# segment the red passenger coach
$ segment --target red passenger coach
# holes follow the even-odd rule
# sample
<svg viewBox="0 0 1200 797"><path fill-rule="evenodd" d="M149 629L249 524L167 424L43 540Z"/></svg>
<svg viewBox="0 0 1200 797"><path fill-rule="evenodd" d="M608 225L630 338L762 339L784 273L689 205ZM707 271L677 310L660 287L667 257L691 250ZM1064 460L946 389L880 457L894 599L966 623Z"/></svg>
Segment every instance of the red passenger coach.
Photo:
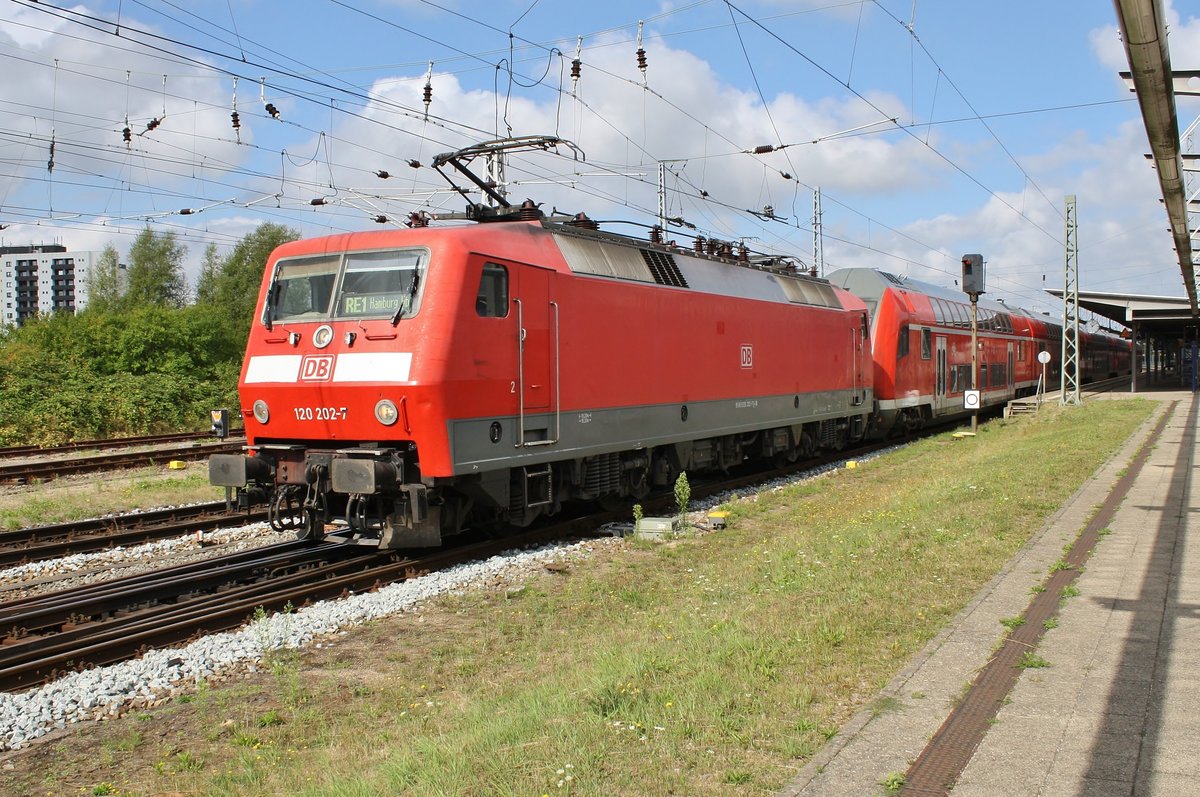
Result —
<svg viewBox="0 0 1200 797"><path fill-rule="evenodd" d="M526 524L572 499L639 499L655 485L670 485L680 472L728 468L752 457L792 459L821 447L837 447L865 435L874 403L866 305L850 293L782 266L696 252L600 232L591 224L554 224L540 219L348 234L284 244L267 263L239 388L248 441L247 455L214 455L209 465L213 484L269 492L274 525L299 528L302 538L321 538L328 529L383 548L430 545L471 525Z"/></svg>
<svg viewBox="0 0 1200 797"><path fill-rule="evenodd" d="M859 296L871 310L874 377L877 404L876 435L917 428L931 421L966 414L964 392L971 388L971 308L965 294L874 269L856 268L834 271L827 279ZM1042 318L997 302L977 302L978 384L983 408L1035 393L1043 370L1036 356L1042 351L1051 352L1051 367L1046 374L1047 381L1056 385L1061 361L1061 327ZM1080 333L1080 382L1087 382L1130 371L1129 343L1111 335Z"/></svg>

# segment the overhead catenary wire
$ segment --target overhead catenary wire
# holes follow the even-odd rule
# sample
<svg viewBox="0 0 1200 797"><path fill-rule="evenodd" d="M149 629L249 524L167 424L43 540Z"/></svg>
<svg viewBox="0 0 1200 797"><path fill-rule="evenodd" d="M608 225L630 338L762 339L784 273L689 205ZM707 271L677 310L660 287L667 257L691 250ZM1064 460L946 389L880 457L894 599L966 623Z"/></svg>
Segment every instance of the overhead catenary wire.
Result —
<svg viewBox="0 0 1200 797"><path fill-rule="evenodd" d="M239 62L243 59L256 60L254 53L260 47L249 39L243 40L240 35L236 35L229 38L236 48L236 54L219 54L219 58L231 58ZM614 132L621 134L623 139L634 146L634 152L638 155L636 162L655 162L665 154L674 154L672 153L653 153L649 147L639 144L633 144L626 131L619 131L614 128ZM595 191L594 196L603 197L611 201L622 202L632 209L641 209L639 202L627 202L628 194L623 195L619 192L611 192L602 188ZM354 102L367 103L383 102L383 98L375 96L374 92L357 89L345 89L348 97L358 97ZM507 66L510 70L516 68L516 51L513 43L526 41L517 36L510 36L511 30L505 31L501 28L496 28L507 37L507 46L510 57ZM327 130L316 130L313 134L328 133L328 143L332 145L335 140L339 143L336 151L344 151L347 144L352 147L359 146L353 142L340 141L334 134L332 121ZM331 154L323 164L327 171L337 168L339 172L343 169L352 168L356 165L344 154L341 159L346 163L337 164ZM717 140L723 140L722 131L718 128L707 124L693 116L689 117L702 126L706 140L711 137ZM227 64L218 64L216 71L227 73L232 72L248 79L261 80L261 72L252 73L252 76ZM671 99L660 90L650 89L651 93L647 98L651 97L657 102L661 102L674 107L683 112L678 103L672 103ZM627 78L619 76L605 75L602 69L593 70L593 65L588 63L587 67L589 76L595 75L604 77L608 79L619 79L637 83L641 87L640 81L631 81ZM480 59L462 49L458 48L464 59L469 61L473 59L476 63L487 63L490 67L494 63L485 59ZM310 94L302 99L312 102L317 101L326 103L330 106L336 104L326 96L322 97L315 94ZM340 102L338 102L338 115L359 119L363 119L362 115L355 113L355 108L348 108L344 114ZM560 99L568 94L569 90L561 82L558 88L542 84L541 88L553 91L559 91ZM593 109L586 105L576 105L575 108L582 108L586 112L590 112L597 120L603 120L603 115L599 109ZM136 27L131 29L127 23L121 28L122 41L131 41L129 37L135 35L130 31L136 31ZM615 174L621 171L628 171L631 165L630 161L623 164L614 164L610 171ZM747 142L732 142L725 138L724 139L732 151L735 147L744 151ZM729 202L727 208L740 213L746 210L740 202ZM791 175L795 175L798 181L801 176L800 171L789 164L787 171ZM418 109L410 107L409 111L414 119L419 119L422 115ZM543 54L542 58L559 56L552 54L550 49L541 44L543 53L549 53L549 56ZM393 152L390 164L381 161L377 164L372 164L372 167L390 165L394 163L395 155ZM446 44L435 37L428 37L431 42L435 42L440 46ZM759 93L765 107L770 107L760 88ZM448 124L460 129L456 120L445 120ZM751 24L746 22L737 22L733 28L740 30L740 26ZM327 91L330 89L323 89L310 83L306 84L315 90ZM281 75L285 75L288 80L292 79L293 75L287 74L288 70L281 70ZM336 3L345 8L352 8L348 2ZM775 226L771 225L762 225L758 226L759 231ZM326 83L332 86L339 81L318 81L318 83ZM195 64L194 58L190 61L186 60L177 63ZM535 3L526 9L526 15L532 11ZM536 74L528 80L536 84ZM832 201L837 201L827 192L826 197ZM575 103L580 98L572 97L568 100ZM376 119L364 120L377 125ZM712 157L707 151L701 158ZM566 56L561 56L564 66L567 61ZM581 43L585 40L581 35L577 41ZM539 59L540 65L548 62L546 60ZM279 148L267 148L278 153ZM277 173L273 178L279 180L281 176ZM414 135L407 131L403 131L406 136ZM427 3L427 5L437 8L436 4ZM914 131L919 129L920 125L914 125ZM166 53L160 53L160 57L167 57ZM420 171L414 171L414 178L418 175ZM555 174L548 174L547 178L553 178ZM695 7L702 4L694 3L690 7ZM411 141L419 140L415 135ZM364 165L358 165L358 169L363 169ZM540 46L535 44L528 45L531 47ZM933 246L930 251L938 251ZM310 127L301 129L314 130ZM199 68L206 68L199 65L195 65ZM219 49L212 52L220 53ZM264 81L260 86L266 86ZM621 28L614 28L611 30L618 30ZM195 152L195 145L191 148ZM794 185L801 185L797 181ZM172 5L168 2L163 5ZM932 120L929 125L935 124ZM273 63L279 63L276 59ZM753 62L750 66L753 70ZM331 145L330 150L335 149ZM648 185L649 181L643 181ZM193 163L196 158L192 157ZM342 86L339 90L346 88ZM260 63L262 59L257 59ZM370 169L374 173L374 168ZM362 105L357 107L366 107ZM139 5L147 5L143 3Z"/></svg>

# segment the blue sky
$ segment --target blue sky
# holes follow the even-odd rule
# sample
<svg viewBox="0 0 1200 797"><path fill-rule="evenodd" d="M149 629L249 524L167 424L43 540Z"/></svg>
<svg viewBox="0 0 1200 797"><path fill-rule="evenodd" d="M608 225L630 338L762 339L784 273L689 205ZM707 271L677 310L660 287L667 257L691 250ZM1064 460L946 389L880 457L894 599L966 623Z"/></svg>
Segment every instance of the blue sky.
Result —
<svg viewBox="0 0 1200 797"><path fill-rule="evenodd" d="M456 212L465 203L429 165L433 155L499 136L556 135L578 147L509 159L509 198L599 219L654 223L658 163L667 164L667 208L708 236L745 241L754 250L812 258L812 189L821 187L826 269L865 264L951 286L962 252L982 252L988 261L989 295L1054 311L1041 289L1062 284L1064 195L1078 196L1081 289L1183 294L1137 105L1116 74L1126 67L1111 3L797 0L565 3L528 0L332 0L283 3L264 0L117 0L73 5L0 0L0 54L6 79L0 98L0 222L5 245L59 241L77 250L112 244L122 252L146 225L178 233L193 277L207 244L225 249L264 220L288 224L305 236L398 223L413 211ZM1174 68L1198 68L1200 24L1183 4L1167 2ZM1180 100L1181 126L1200 113L1194 100ZM636 67L639 20L648 68ZM432 61L432 96L427 115L422 96ZM577 45L582 66L578 83L569 76ZM673 227L669 236L685 244L691 230ZM643 228L613 224L606 229L643 235ZM241 128L230 126L235 95ZM127 118L132 141L121 141Z"/></svg>

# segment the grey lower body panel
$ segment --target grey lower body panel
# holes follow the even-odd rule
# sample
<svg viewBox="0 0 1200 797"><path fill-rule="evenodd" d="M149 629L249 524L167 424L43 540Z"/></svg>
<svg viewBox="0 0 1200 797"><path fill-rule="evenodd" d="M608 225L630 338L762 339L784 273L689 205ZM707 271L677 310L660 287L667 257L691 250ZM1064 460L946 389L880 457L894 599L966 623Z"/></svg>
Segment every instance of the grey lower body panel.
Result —
<svg viewBox="0 0 1200 797"><path fill-rule="evenodd" d="M522 436L517 416L479 418L449 422L448 431L456 475L577 458L756 431L855 416L868 416L873 406L872 392L859 389L838 391L618 408L526 414ZM499 440L492 442L493 423L500 423Z"/></svg>

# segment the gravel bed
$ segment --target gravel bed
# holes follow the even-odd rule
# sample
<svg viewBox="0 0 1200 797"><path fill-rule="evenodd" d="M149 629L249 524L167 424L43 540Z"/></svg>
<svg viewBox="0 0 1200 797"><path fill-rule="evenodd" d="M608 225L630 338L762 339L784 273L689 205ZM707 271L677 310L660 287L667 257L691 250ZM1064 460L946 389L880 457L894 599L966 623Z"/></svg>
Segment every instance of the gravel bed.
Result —
<svg viewBox="0 0 1200 797"><path fill-rule="evenodd" d="M137 709L162 704L176 694L193 691L197 683L239 671L255 671L267 651L325 644L324 640L370 620L413 609L427 599L484 586L519 582L549 564L578 559L613 540L593 540L578 543L551 545L535 549L509 551L486 560L466 564L346 598L319 602L296 611L263 617L235 631L211 635L179 648L152 650L139 659L73 674L23 693L0 694L0 750L17 750L39 737L76 722L117 717ZM115 562L143 561L148 566L161 566L164 553L178 552L180 547L197 548L194 538L184 538L23 566L0 572L0 589L4 583L44 575L42 568L75 568L89 572L112 569L97 558L111 555ZM754 487L717 495L690 504L689 521L702 532L706 513L720 505L738 501L756 501L758 496L844 468L847 459ZM266 524L212 533L210 541L227 534L231 544L262 545ZM618 538L628 532L633 524L612 524L604 529ZM879 456L878 452L853 459L863 461Z"/></svg>
<svg viewBox="0 0 1200 797"><path fill-rule="evenodd" d="M192 536L165 539L135 546L120 546L105 550L28 563L0 571L0 600L9 600L43 592L60 590L163 567L286 541L294 539L294 534L276 532L264 522L234 528L220 529L204 533L202 539Z"/></svg>

